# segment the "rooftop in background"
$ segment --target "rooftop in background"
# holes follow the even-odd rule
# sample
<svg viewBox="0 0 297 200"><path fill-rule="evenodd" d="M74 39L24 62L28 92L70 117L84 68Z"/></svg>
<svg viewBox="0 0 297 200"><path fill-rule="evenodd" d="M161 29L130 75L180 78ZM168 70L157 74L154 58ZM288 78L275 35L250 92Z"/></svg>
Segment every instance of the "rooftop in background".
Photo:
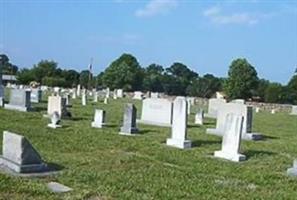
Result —
<svg viewBox="0 0 297 200"><path fill-rule="evenodd" d="M17 81L16 76L14 75L2 75L2 80L5 81Z"/></svg>

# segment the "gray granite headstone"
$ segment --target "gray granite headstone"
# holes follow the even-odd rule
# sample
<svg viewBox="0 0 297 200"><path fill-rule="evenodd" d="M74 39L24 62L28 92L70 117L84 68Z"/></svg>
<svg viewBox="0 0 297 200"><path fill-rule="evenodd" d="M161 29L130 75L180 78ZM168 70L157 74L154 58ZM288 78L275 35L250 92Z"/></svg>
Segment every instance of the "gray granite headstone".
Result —
<svg viewBox="0 0 297 200"><path fill-rule="evenodd" d="M3 154L0 158L0 165L1 165L8 168L13 171L19 173L34 173L47 171L48 169L47 165L43 162L41 157L39 154L25 137L17 134L6 131L4 131L3 136L3 147L2 145L3 150Z"/></svg>
<svg viewBox="0 0 297 200"><path fill-rule="evenodd" d="M125 107L123 121L123 125L120 130L120 134L127 135L132 135L137 133L138 131L137 127L136 126L136 117L137 111L134 105L132 104L127 104Z"/></svg>
<svg viewBox="0 0 297 200"><path fill-rule="evenodd" d="M9 104L5 104L4 108L8 109L22 111L27 111L31 110L31 104L30 100L31 96L31 91L23 89L11 89L10 93L10 97Z"/></svg>
<svg viewBox="0 0 297 200"><path fill-rule="evenodd" d="M41 102L42 98L42 91L41 89L33 88L35 89L31 89L31 96L30 98L31 102L36 103L37 103Z"/></svg>

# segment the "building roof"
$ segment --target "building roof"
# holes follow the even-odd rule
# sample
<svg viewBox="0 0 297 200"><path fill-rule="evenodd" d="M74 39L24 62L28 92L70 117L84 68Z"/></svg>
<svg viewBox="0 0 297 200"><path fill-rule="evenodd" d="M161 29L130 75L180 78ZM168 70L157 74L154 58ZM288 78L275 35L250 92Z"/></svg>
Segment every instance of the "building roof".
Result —
<svg viewBox="0 0 297 200"><path fill-rule="evenodd" d="M16 76L14 75L2 75L2 80L5 81L17 81Z"/></svg>

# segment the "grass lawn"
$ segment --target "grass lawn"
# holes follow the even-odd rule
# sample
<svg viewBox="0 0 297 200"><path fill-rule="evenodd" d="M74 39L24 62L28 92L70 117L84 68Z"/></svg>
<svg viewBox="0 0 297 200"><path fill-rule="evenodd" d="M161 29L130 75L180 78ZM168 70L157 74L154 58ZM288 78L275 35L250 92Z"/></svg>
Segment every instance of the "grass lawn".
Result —
<svg viewBox="0 0 297 200"><path fill-rule="evenodd" d="M205 126L197 126L193 124L194 114L190 116L188 124L188 136L193 142L195 146L189 150L181 150L166 146L165 141L170 135L170 129L145 125L139 125L140 135L135 137L123 136L118 134L121 124L124 104L131 101L137 105L139 117L141 110L141 102L127 99L110 100L108 106L100 102L95 104L89 100L88 106L82 107L78 98L70 109L74 118L62 121L63 128L54 130L46 127L50 120L42 117L46 110L46 103L34 104L38 111L27 113L0 109L0 147L2 147L2 131L7 130L26 136L47 162L56 164L64 168L59 175L50 177L33 179L12 177L0 173L0 199L32 199L36 200L63 199L84 199L88 200L111 199L226 199L297 199L297 179L286 176L286 169L291 167L294 159L297 155L297 116L280 113L273 115L266 113L257 113L254 117L254 132L259 132L265 134L265 140L255 142L243 140L241 152L247 156L247 161L236 163L214 158L213 153L221 148L221 138L205 134L206 127L215 127L215 120L206 120ZM90 126L96 107L106 110L108 126L102 129L95 129ZM64 194L55 194L48 191L45 184L51 181L56 181L74 189L72 192Z"/></svg>

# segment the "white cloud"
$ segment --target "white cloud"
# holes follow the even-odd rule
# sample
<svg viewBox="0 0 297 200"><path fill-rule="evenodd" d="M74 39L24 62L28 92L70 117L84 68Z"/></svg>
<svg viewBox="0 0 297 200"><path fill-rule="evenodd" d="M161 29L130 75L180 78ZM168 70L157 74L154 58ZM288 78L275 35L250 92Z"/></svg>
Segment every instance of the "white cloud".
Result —
<svg viewBox="0 0 297 200"><path fill-rule="evenodd" d="M149 17L154 16L160 14L165 14L167 13L178 6L178 4L177 0L151 0L144 6L146 7L136 10L135 15L138 17Z"/></svg>
<svg viewBox="0 0 297 200"><path fill-rule="evenodd" d="M214 23L221 24L244 24L253 25L258 23L259 21L260 16L258 15L253 15L249 13L241 12L243 13L238 13L226 14L222 13L222 12L221 8L217 7L211 7L203 12L203 15L208 18Z"/></svg>

